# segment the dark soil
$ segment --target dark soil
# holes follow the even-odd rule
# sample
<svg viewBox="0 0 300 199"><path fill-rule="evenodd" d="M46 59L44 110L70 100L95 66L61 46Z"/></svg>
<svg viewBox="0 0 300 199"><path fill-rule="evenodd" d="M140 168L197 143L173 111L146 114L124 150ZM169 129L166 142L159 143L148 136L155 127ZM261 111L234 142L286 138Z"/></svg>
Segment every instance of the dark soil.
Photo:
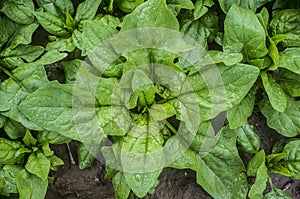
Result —
<svg viewBox="0 0 300 199"><path fill-rule="evenodd" d="M46 199L74 199L78 198L91 199L114 199L115 197L112 185L110 181L104 179L105 171L105 167L99 161L95 161L91 168L80 170L77 165L71 165L66 145L55 145L53 148L56 154L64 160L65 165L60 167L56 173L52 173L55 179L53 183L49 185L48 191ZM149 194L145 199L207 199L211 198L196 182L195 172L188 170L177 170L168 168L164 170L160 178L160 183L153 194ZM278 140L284 138L271 129L267 127L265 118L259 113L254 112L254 114L249 119L249 123L253 125L255 130L259 135L261 139L261 147L266 150L266 154L270 154L273 144ZM271 174L271 176L274 186L283 190L295 199L300 199L300 181L294 181L287 177L281 176L282 175ZM71 150L75 160L77 155L76 153L77 143L73 141L70 145ZM251 157L244 154L241 155L246 163ZM269 185L266 192L270 191Z"/></svg>

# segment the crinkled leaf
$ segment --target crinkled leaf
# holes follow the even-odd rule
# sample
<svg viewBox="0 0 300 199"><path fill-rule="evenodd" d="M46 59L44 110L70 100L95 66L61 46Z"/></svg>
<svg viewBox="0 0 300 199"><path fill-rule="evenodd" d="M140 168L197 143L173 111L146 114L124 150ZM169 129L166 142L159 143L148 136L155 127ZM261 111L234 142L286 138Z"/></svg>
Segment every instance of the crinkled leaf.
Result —
<svg viewBox="0 0 300 199"><path fill-rule="evenodd" d="M272 191L266 194L263 199L294 199L289 195L287 194L283 191L281 189L273 188Z"/></svg>
<svg viewBox="0 0 300 199"><path fill-rule="evenodd" d="M268 100L263 100L259 103L259 107L264 116L267 118L267 122L268 126L274 129L279 133L287 137L292 137L296 136L300 134L300 101L296 101L291 98L287 98L287 107L284 112L281 112L277 111L273 108Z"/></svg>
<svg viewBox="0 0 300 199"><path fill-rule="evenodd" d="M252 126L248 124L244 124L244 125L238 128L238 130L237 143L240 150L249 153L257 153L260 147L260 141L259 137L253 129L253 126Z"/></svg>
<svg viewBox="0 0 300 199"><path fill-rule="evenodd" d="M194 18L194 20L198 19L208 12L209 9L208 8L214 5L214 1L212 0L198 0L195 2L195 6L193 14Z"/></svg>
<svg viewBox="0 0 300 199"><path fill-rule="evenodd" d="M255 101L255 96L257 89L257 87L253 87L250 91L240 103L234 106L226 112L226 117L228 121L229 125L230 128L233 129L237 128L247 123L248 117L250 117L253 111L253 109Z"/></svg>
<svg viewBox="0 0 300 199"><path fill-rule="evenodd" d="M50 13L58 17L59 17L63 14L68 13L72 15L73 15L74 11L74 9L73 4L71 0L36 0L37 4L38 2L39 7L43 7L45 10L45 11Z"/></svg>
<svg viewBox="0 0 300 199"><path fill-rule="evenodd" d="M298 25L300 22L300 10L298 9L287 9L276 13L269 25L272 37L273 36L283 34L287 36L287 38L282 41L282 45L285 47L300 46L300 40L299 36L300 32L300 28Z"/></svg>
<svg viewBox="0 0 300 199"><path fill-rule="evenodd" d="M44 181L40 178L35 175L29 173L24 169L18 173L17 180L17 185L18 191L20 195L19 197L23 199L40 199L45 197L47 190L48 184L48 180Z"/></svg>
<svg viewBox="0 0 300 199"><path fill-rule="evenodd" d="M300 177L300 140L293 140L287 143L285 147L284 146L283 152L286 153L285 164L285 165L289 170L292 174L292 176L291 177L299 181Z"/></svg>
<svg viewBox="0 0 300 199"><path fill-rule="evenodd" d="M178 30L179 26L178 22L176 18L168 8L166 4L166 0L151 0L142 4L135 9L132 13L125 16L122 25L122 31L139 28L148 27L157 27L166 28L174 30ZM152 11L155 10L155 12ZM156 16L161 16L159 17Z"/></svg>
<svg viewBox="0 0 300 199"><path fill-rule="evenodd" d="M4 181L2 185L1 183L0 194L3 195L9 196L9 194L19 193L18 192L16 184L16 178L18 174L19 171L23 169L23 167L18 165L5 165L4 167L0 169L0 179Z"/></svg>
<svg viewBox="0 0 300 199"><path fill-rule="evenodd" d="M89 150L84 144L80 143L78 147L78 164L80 169L84 169L90 167L93 163L95 159L95 157L91 154Z"/></svg>
<svg viewBox="0 0 300 199"><path fill-rule="evenodd" d="M23 140L24 143L27 147L36 146L37 142L37 141L31 134L29 130L26 130L26 133L22 140Z"/></svg>
<svg viewBox="0 0 300 199"><path fill-rule="evenodd" d="M0 138L0 152L1 150L0 159L0 164L4 164L3 165L7 164L11 164L11 165L20 163L22 162L25 155L24 153L19 153L18 150L24 146L19 142L17 141L11 141L4 138Z"/></svg>
<svg viewBox="0 0 300 199"><path fill-rule="evenodd" d="M280 61L279 66L283 68L285 68L295 73L300 74L300 48L288 48L281 52L280 53Z"/></svg>
<svg viewBox="0 0 300 199"><path fill-rule="evenodd" d="M254 12L251 11L244 8L241 8L234 4L229 11L226 17L224 24L224 45L225 49L229 49L234 52L243 53L245 59L247 60L253 58L259 58L264 56L268 53L268 49L266 47L266 39L265 32Z"/></svg>
<svg viewBox="0 0 300 199"><path fill-rule="evenodd" d="M45 30L51 34L62 37L66 37L70 36L70 33L65 24L61 19L54 15L50 13L46 12L39 11L34 13L37 19L41 25Z"/></svg>
<svg viewBox="0 0 300 199"><path fill-rule="evenodd" d="M1 10L4 14L12 20L18 23L23 24L29 24L33 22L34 20L34 14L33 16L34 10L34 4L32 0L11 1L7 1L9 0L3 2L3 6Z"/></svg>
<svg viewBox="0 0 300 199"><path fill-rule="evenodd" d="M283 70L285 69L281 70L280 78L280 82L279 83L282 88L289 94L293 97L299 97L300 95L300 74L297 74L292 72L288 70Z"/></svg>
<svg viewBox="0 0 300 199"><path fill-rule="evenodd" d="M37 151L37 152L30 154L27 161L25 166L26 170L32 174L36 175L44 181L47 181L49 172L50 170L50 162L41 152Z"/></svg>
<svg viewBox="0 0 300 199"><path fill-rule="evenodd" d="M254 0L241 0L243 1L239 0L218 0L222 10L223 10L224 13L228 13L232 7L234 5L238 5L240 7L245 8L252 11L254 13L256 10L256 4Z"/></svg>
<svg viewBox="0 0 300 199"><path fill-rule="evenodd" d="M280 112L282 112L286 109L287 105L287 97L285 93L280 86L275 80L272 76L264 72L261 72L260 75L261 76L263 85L268 96L269 100L271 104L274 109Z"/></svg>
<svg viewBox="0 0 300 199"><path fill-rule="evenodd" d="M53 81L40 88L36 91L28 95L28 97L24 100L21 103L18 107L20 111L30 119L43 128L49 131L54 131L59 133L67 137L78 140L79 139L75 125L73 120L72 103L72 85L60 85L57 81ZM53 96L58 96L54 98Z"/></svg>

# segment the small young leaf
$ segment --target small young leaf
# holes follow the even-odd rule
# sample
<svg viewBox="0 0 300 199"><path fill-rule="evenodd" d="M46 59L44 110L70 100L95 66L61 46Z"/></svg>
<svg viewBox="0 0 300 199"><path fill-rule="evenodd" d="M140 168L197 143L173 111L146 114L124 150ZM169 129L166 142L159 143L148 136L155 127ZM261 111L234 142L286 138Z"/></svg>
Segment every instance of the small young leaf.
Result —
<svg viewBox="0 0 300 199"><path fill-rule="evenodd" d="M16 139L24 137L24 136L26 132L26 128L24 126L17 122L13 120L9 119L10 120L7 120L5 127L4 125L4 130L6 134L7 134L9 138L14 139Z"/></svg>
<svg viewBox="0 0 300 199"><path fill-rule="evenodd" d="M286 153L285 163L285 167L288 168L292 175L291 177L297 180L299 180L300 178L300 140L293 140L287 143L285 147L284 146L283 152Z"/></svg>
<svg viewBox="0 0 300 199"><path fill-rule="evenodd" d="M53 155L49 157L47 157L51 164L51 165L50 169L54 171L57 171L57 167L62 165L64 164L63 160L62 160L58 157L54 155Z"/></svg>
<svg viewBox="0 0 300 199"><path fill-rule="evenodd" d="M80 143L78 147L78 164L80 169L84 169L90 167L93 163L95 159L95 157L94 157L83 143Z"/></svg>
<svg viewBox="0 0 300 199"><path fill-rule="evenodd" d="M77 9L76 14L74 20L78 23L82 22L84 20L92 20L95 16L99 6L102 0L87 0L83 2L77 7Z"/></svg>
<svg viewBox="0 0 300 199"><path fill-rule="evenodd" d="M26 170L32 174L34 174L36 175L44 181L46 182L48 178L49 170L50 172L50 162L41 152L37 151L37 152L30 154L30 156L29 156L25 166Z"/></svg>
<svg viewBox="0 0 300 199"><path fill-rule="evenodd" d="M26 133L23 139L22 139L25 144L27 147L36 146L37 142L37 141L31 134L29 130L26 130Z"/></svg>
<svg viewBox="0 0 300 199"><path fill-rule="evenodd" d="M287 194L283 191L281 189L273 188L272 191L266 194L263 199L294 199L289 195Z"/></svg>
<svg viewBox="0 0 300 199"><path fill-rule="evenodd" d="M246 124L244 124L244 125L238 128L237 144L239 145L239 149L245 152L250 153L257 153L260 147L260 141L259 137L253 129L253 126Z"/></svg>
<svg viewBox="0 0 300 199"><path fill-rule="evenodd" d="M115 191L115 195L117 199L124 199L129 197L130 192L130 188L126 181L126 179L123 172L118 172L112 179L112 183Z"/></svg>

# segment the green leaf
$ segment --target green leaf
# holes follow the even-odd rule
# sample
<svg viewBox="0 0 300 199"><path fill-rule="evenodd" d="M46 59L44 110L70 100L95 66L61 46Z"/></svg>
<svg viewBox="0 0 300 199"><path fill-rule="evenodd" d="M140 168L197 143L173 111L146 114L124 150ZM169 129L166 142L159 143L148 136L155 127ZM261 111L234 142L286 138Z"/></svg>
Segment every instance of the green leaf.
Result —
<svg viewBox="0 0 300 199"><path fill-rule="evenodd" d="M20 199L40 199L45 197L47 191L48 181L44 181L35 175L29 173L24 169L18 173L17 180L17 186L19 194Z"/></svg>
<svg viewBox="0 0 300 199"><path fill-rule="evenodd" d="M77 73L78 72L80 67L82 66L83 62L82 60L78 59L73 59L75 60L68 61L64 61L61 63L65 73L66 83L69 84L75 83L76 79Z"/></svg>
<svg viewBox="0 0 300 199"><path fill-rule="evenodd" d="M37 131L43 130L41 127L37 126L34 122L30 120L18 109L18 105L26 98L28 94L34 91L38 88L48 83L49 82L43 65L31 64L23 64L11 72L13 76L1 83L0 91L5 92L7 95L8 100L10 104L10 110L2 113L3 116L9 117L14 120L19 122L26 127L33 130L39 130Z"/></svg>
<svg viewBox="0 0 300 199"><path fill-rule="evenodd" d="M238 144L240 150L244 152L251 153L257 153L260 147L260 141L259 137L253 129L253 126L246 124L244 124L244 125L238 128L237 144Z"/></svg>
<svg viewBox="0 0 300 199"><path fill-rule="evenodd" d="M74 9L73 4L71 0L36 0L36 1L39 6L44 8L46 12L48 12L60 18L63 14L68 13L70 13L72 16L74 12Z"/></svg>
<svg viewBox="0 0 300 199"><path fill-rule="evenodd" d="M196 171L197 183L201 185L203 189L207 192L214 198L224 199L237 197L242 198L246 198L247 193L248 189L247 186L248 186L243 163L238 154L238 151L235 145L236 143L237 130L231 130L227 127L225 127L221 130L219 139L217 143L214 147L205 157L201 159L199 155L195 152L189 149L185 153L170 166L172 167L181 169L186 168L192 169Z"/></svg>
<svg viewBox="0 0 300 199"><path fill-rule="evenodd" d="M82 33L81 37L82 35L81 45L83 52L82 54L85 55L96 48L98 46L103 42L118 32L116 29L117 22L119 22L119 19L109 15L105 15L104 17L94 19L93 21L86 21L83 26ZM114 21L114 23L109 23L109 21Z"/></svg>
<svg viewBox="0 0 300 199"><path fill-rule="evenodd" d="M34 10L34 4L32 0L23 0L21 1L5 1L3 2L3 6L1 10L4 14L12 20L18 23L23 24L29 24L33 22L34 20L34 14L33 16Z"/></svg>
<svg viewBox="0 0 300 199"><path fill-rule="evenodd" d="M163 120L168 118L171 117L176 114L176 111L173 106L169 103L164 103L162 104L153 104L150 108L149 112L151 116L157 120Z"/></svg>
<svg viewBox="0 0 300 199"><path fill-rule="evenodd" d="M75 49L75 45L73 43L72 37L68 38L62 38L64 39L59 38L55 41L47 43L46 50L49 51L57 51L64 52L62 51L73 52Z"/></svg>
<svg viewBox="0 0 300 199"><path fill-rule="evenodd" d="M278 153L274 154L271 154L266 157L268 170L269 172L276 173L287 176L292 177L290 176L294 176L293 175L285 165L285 160L284 160L286 157L286 153Z"/></svg>
<svg viewBox="0 0 300 199"><path fill-rule="evenodd" d="M273 77L265 72L261 72L260 75L261 76L263 85L268 96L269 100L271 104L274 109L280 112L283 112L287 107L287 97L285 93L281 88L279 84L277 84L277 83Z"/></svg>
<svg viewBox="0 0 300 199"><path fill-rule="evenodd" d="M37 19L41 25L45 30L51 34L61 37L69 37L70 35L70 33L65 24L61 19L50 13L46 12L39 11L34 13Z"/></svg>
<svg viewBox="0 0 300 199"><path fill-rule="evenodd" d="M226 52L214 50L210 50L209 49L208 54L213 61L213 63L222 63L222 62L226 65L231 66L229 65L234 65L242 61L243 57L242 54L238 53ZM211 62L211 60L207 61L210 62ZM210 64L212 63L207 63Z"/></svg>
<svg viewBox="0 0 300 199"><path fill-rule="evenodd" d="M259 107L264 116L267 118L267 122L268 126L274 129L279 133L287 137L292 137L296 136L300 134L300 123L299 119L300 109L300 101L296 101L290 98L287 98L287 107L285 111L284 112L280 112L273 109L269 101L268 100L264 100L259 103Z"/></svg>
<svg viewBox="0 0 300 199"><path fill-rule="evenodd" d="M29 156L25 166L26 170L32 174L34 174L36 175L44 181L47 182L50 169L50 162L41 152L37 151L37 152L30 154L30 156Z"/></svg>
<svg viewBox="0 0 300 199"><path fill-rule="evenodd" d="M95 159L94 155L90 153L90 152L86 146L82 143L81 142L78 146L78 165L80 169L84 169L90 167L93 163Z"/></svg>
<svg viewBox="0 0 300 199"><path fill-rule="evenodd" d="M256 177L255 182L251 187L248 194L249 199L252 199L263 198L263 192L266 188L266 184L268 180L269 176L268 174L268 170L265 164L265 154L263 150L262 150L256 154L250 161L247 166L247 172L248 176L254 176Z"/></svg>
<svg viewBox="0 0 300 199"><path fill-rule="evenodd" d="M26 130L26 133L23 139L22 139L24 143L27 147L36 146L37 142L37 141L31 134L29 130Z"/></svg>
<svg viewBox="0 0 300 199"><path fill-rule="evenodd" d="M263 199L294 199L289 195L287 194L283 191L281 189L273 188L272 191L266 194Z"/></svg>
<svg viewBox="0 0 300 199"><path fill-rule="evenodd" d="M255 96L257 89L257 87L253 87L242 101L238 104L234 106L226 112L226 117L228 121L229 125L230 128L233 129L237 128L243 125L243 124L247 124L247 121L248 119L251 115L252 114L255 101Z"/></svg>
<svg viewBox="0 0 300 199"><path fill-rule="evenodd" d="M24 136L26 132L26 128L24 126L17 122L13 120L9 119L10 120L7 120L5 127L4 125L4 130L6 134L7 134L9 138L14 139L16 139L24 137Z"/></svg>
<svg viewBox="0 0 300 199"><path fill-rule="evenodd" d="M68 56L68 54L66 53L61 53L57 51L53 50L51 51L49 51L44 54L41 58L36 61L32 63L29 64L33 64L42 65L47 65L52 64L61 60Z"/></svg>
<svg viewBox="0 0 300 199"><path fill-rule="evenodd" d="M6 124L8 120L9 119L4 116L0 115L0 128L3 128Z"/></svg>
<svg viewBox="0 0 300 199"><path fill-rule="evenodd" d="M19 193L18 192L16 184L16 178L18 174L19 171L23 169L23 167L18 165L6 165L1 168L0 171L0 179L4 181L2 185L1 183L0 194L3 195L9 196L9 194Z"/></svg>
<svg viewBox="0 0 300 199"><path fill-rule="evenodd" d="M146 2L137 7L132 13L125 16L122 24L122 28L121 31L124 31L132 29L150 27L158 27L170 29L175 30L179 30L179 26L178 22L176 18L168 8L166 4L166 0L150 0ZM152 11L155 10L155 12ZM161 16L159 17L156 16Z"/></svg>
<svg viewBox="0 0 300 199"><path fill-rule="evenodd" d="M208 8L213 6L214 5L214 1L212 0L198 0L195 2L195 6L193 14L194 18L194 20L198 19L208 12L209 9Z"/></svg>
<svg viewBox="0 0 300 199"><path fill-rule="evenodd" d="M300 27L296 24L300 24L300 10L298 9L286 9L288 10L283 10L279 12L277 12L270 23L269 27L271 32L271 35L274 36L278 35L283 34L287 36L288 37L281 42L284 47L300 46L300 40L299 36L300 32Z"/></svg>
<svg viewBox="0 0 300 199"><path fill-rule="evenodd" d="M298 180L300 179L300 144L300 140L293 140L289 142L288 142L285 147L284 146L283 152L286 153L285 163L285 167L287 167L292 174L291 178Z"/></svg>
<svg viewBox="0 0 300 199"><path fill-rule="evenodd" d="M247 9L252 11L254 13L256 10L256 5L255 1L251 0L242 0L244 1L236 0L218 0L222 10L223 10L224 13L228 13L233 6L234 5L238 5L239 7L246 8L245 10Z"/></svg>
<svg viewBox="0 0 300 199"><path fill-rule="evenodd" d="M1 49L3 45L4 47L4 44L8 41L9 37L8 32L5 27L4 21L3 20L1 16L0 19L0 47Z"/></svg>
<svg viewBox="0 0 300 199"><path fill-rule="evenodd" d="M19 142L17 141L11 141L4 138L0 138L0 152L1 150L0 157L0 164L4 164L3 165L7 164L11 164L11 165L20 163L22 162L25 155L24 153L19 153L18 150L24 146Z"/></svg>
<svg viewBox="0 0 300 199"><path fill-rule="evenodd" d="M64 165L63 159L62 161L59 157L58 157L54 155L51 156L46 158L50 161L51 164L50 169L54 171L57 171L57 167L63 165Z"/></svg>
<svg viewBox="0 0 300 199"><path fill-rule="evenodd" d="M252 58L259 58L264 56L268 53L268 49L266 47L266 39L265 32L258 19L255 14L251 11L247 9L241 8L234 4L229 11L224 22L224 48L239 53L243 53L245 61Z"/></svg>
<svg viewBox="0 0 300 199"><path fill-rule="evenodd" d="M126 13L130 13L133 12L134 9L145 1L146 0L125 0L120 2L122 3L119 5L119 9Z"/></svg>
<svg viewBox="0 0 300 199"><path fill-rule="evenodd" d="M287 48L282 52L279 53L280 57L279 67L285 68L291 71L300 75L300 48Z"/></svg>
<svg viewBox="0 0 300 199"><path fill-rule="evenodd" d="M46 158L47 157L52 156L54 153L54 151L52 151L49 145L49 143L45 142L43 143L42 144L42 148L41 146L43 154Z"/></svg>
<svg viewBox="0 0 300 199"><path fill-rule="evenodd" d="M38 27L39 25L35 22L28 25L21 26L15 30L13 35L11 39L10 38L10 43L9 48L12 49L16 48L18 45L22 44L26 45L31 43L32 39L32 36L34 32Z"/></svg>
<svg viewBox="0 0 300 199"><path fill-rule="evenodd" d="M74 20L78 23L82 22L84 20L92 20L95 16L99 6L101 2L101 0L87 0L83 2L77 7L77 9L76 14Z"/></svg>
<svg viewBox="0 0 300 199"><path fill-rule="evenodd" d="M279 85L291 96L294 97L299 97L300 95L300 75L292 72L291 71L282 69L281 72L279 80L280 79Z"/></svg>
<svg viewBox="0 0 300 199"><path fill-rule="evenodd" d="M40 88L36 91L28 95L26 99L22 101L18 107L20 111L30 119L40 126L44 129L50 131L54 131L67 137L77 140L79 139L75 125L73 120L72 99L72 85L62 85L55 81L53 81ZM53 98L53 96L58 96L60 97Z"/></svg>
<svg viewBox="0 0 300 199"><path fill-rule="evenodd" d="M112 178L112 182L115 192L116 199L127 199L129 196L130 192L130 188L126 181L126 179L123 172L119 172Z"/></svg>
<svg viewBox="0 0 300 199"><path fill-rule="evenodd" d="M38 137L37 138L39 142L47 142L51 144L61 144L68 143L72 140L71 139L60 134L55 132L43 131L38 133Z"/></svg>
<svg viewBox="0 0 300 199"><path fill-rule="evenodd" d="M167 1L168 8L172 11L174 15L178 15L179 14L181 9L193 9L194 7L193 2L190 0L167 0L166 3Z"/></svg>

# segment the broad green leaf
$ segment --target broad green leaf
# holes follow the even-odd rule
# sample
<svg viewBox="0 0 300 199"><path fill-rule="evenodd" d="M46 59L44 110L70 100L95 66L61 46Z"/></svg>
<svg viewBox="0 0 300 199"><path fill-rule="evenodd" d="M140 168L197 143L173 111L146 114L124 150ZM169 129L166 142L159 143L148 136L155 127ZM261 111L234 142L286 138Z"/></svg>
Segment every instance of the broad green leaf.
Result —
<svg viewBox="0 0 300 199"><path fill-rule="evenodd" d="M54 171L57 171L58 168L56 167L63 165L64 165L63 159L62 161L59 157L58 157L54 155L51 156L46 158L50 161L51 164L50 169Z"/></svg>
<svg viewBox="0 0 300 199"><path fill-rule="evenodd" d="M130 192L130 188L127 183L123 172L119 172L112 178L112 182L115 192L116 199L127 199L129 196Z"/></svg>
<svg viewBox="0 0 300 199"><path fill-rule="evenodd" d="M1 195L5 195L7 196L10 194L18 193L17 187L16 184L16 178L18 174L19 171L23 169L23 167L18 165L6 165L1 168L0 171L0 181L2 180L4 181L2 185L1 183L0 193Z"/></svg>
<svg viewBox="0 0 300 199"><path fill-rule="evenodd" d="M17 106L26 98L28 94L34 91L38 88L48 83L49 82L43 65L31 64L23 64L11 72L13 76L6 80L1 83L0 91L5 92L7 95L8 100L11 105L11 109L8 111L2 113L4 116L9 117L14 120L19 122L26 127L33 130L39 130L37 131L44 130L38 126L32 121L28 118L19 110Z"/></svg>
<svg viewBox="0 0 300 199"><path fill-rule="evenodd" d="M23 140L24 143L27 147L36 146L37 142L37 141L31 134L29 130L26 130L26 133L22 140Z"/></svg>
<svg viewBox="0 0 300 199"><path fill-rule="evenodd" d="M245 97L240 103L234 106L226 112L226 117L228 121L229 125L230 128L233 129L237 128L243 125L244 124L246 124L248 119L251 115L252 114L255 101L255 96L257 89L257 87L253 87Z"/></svg>
<svg viewBox="0 0 300 199"><path fill-rule="evenodd" d="M137 7L132 13L125 16L122 25L122 29L120 30L124 31L132 29L150 27L158 27L170 29L175 30L179 30L179 26L178 22L176 18L168 8L166 4L166 0L150 0L146 2ZM152 11L155 10L155 12ZM161 17L156 17L159 16Z"/></svg>
<svg viewBox="0 0 300 199"><path fill-rule="evenodd" d="M287 155L285 154L287 153L278 153L274 154L271 154L266 157L267 167L269 172L276 173L290 177L293 176L293 175L285 165L285 159Z"/></svg>
<svg viewBox="0 0 300 199"><path fill-rule="evenodd" d="M10 109L10 105L7 94L3 91L0 90L0 111L3 112L1 111L6 111Z"/></svg>
<svg viewBox="0 0 300 199"><path fill-rule="evenodd" d="M9 38L8 31L7 31L4 23L2 17L0 17L0 48L7 42Z"/></svg>
<svg viewBox="0 0 300 199"><path fill-rule="evenodd" d="M173 116L176 112L173 106L169 103L164 103L162 104L154 104L150 107L149 114L154 118L157 120L163 120Z"/></svg>
<svg viewBox="0 0 300 199"><path fill-rule="evenodd" d="M249 153L257 153L260 147L260 141L259 137L253 129L253 126L246 124L244 124L244 125L238 128L238 132L237 141L238 146L241 151Z"/></svg>
<svg viewBox="0 0 300 199"><path fill-rule="evenodd" d="M24 136L26 132L26 128L21 124L20 123L10 119L8 119L4 127L4 130L8 137L12 139L16 139L24 137Z"/></svg>
<svg viewBox="0 0 300 199"><path fill-rule="evenodd" d="M50 51L46 52L42 57L41 55L41 58L36 61L32 63L29 64L43 65L47 65L52 64L59 61L68 56L68 54L66 53L61 53L55 50Z"/></svg>
<svg viewBox="0 0 300 199"><path fill-rule="evenodd" d="M84 169L90 167L93 163L95 159L95 157L91 154L89 150L84 144L80 143L78 146L78 165L80 169Z"/></svg>
<svg viewBox="0 0 300 199"><path fill-rule="evenodd" d="M286 109L287 105L287 97L285 93L280 86L271 75L270 75L265 72L261 72L260 75L261 76L263 85L268 96L269 100L271 104L274 109L280 112L282 112Z"/></svg>
<svg viewBox="0 0 300 199"><path fill-rule="evenodd" d="M7 0L3 2L3 6L1 10L4 14L12 20L18 23L23 24L29 24L33 22L34 20L34 4L32 0L31 0L11 1Z"/></svg>
<svg viewBox="0 0 300 199"><path fill-rule="evenodd" d="M291 177L299 181L300 177L300 140L293 140L289 142L288 142L284 148L283 151L285 154L286 152L285 165L289 170L292 174L292 176Z"/></svg>
<svg viewBox="0 0 300 199"><path fill-rule="evenodd" d="M61 63L65 73L66 83L69 84L75 83L76 79L76 76L79 69L82 66L83 62L83 61L79 59L75 59L71 61L64 61Z"/></svg>
<svg viewBox="0 0 300 199"><path fill-rule="evenodd" d="M168 6L168 8L175 14L173 15L177 15L179 14L181 9L193 9L194 7L193 2L190 0L168 0L166 1Z"/></svg>
<svg viewBox="0 0 300 199"><path fill-rule="evenodd" d="M236 64L242 61L243 57L242 54L238 53L226 52L225 50L225 52L214 50L210 50L209 49L208 54L213 61L213 63L221 63L223 62L224 64L229 66L232 65ZM207 63L210 64L212 63Z"/></svg>
<svg viewBox="0 0 300 199"><path fill-rule="evenodd" d="M238 5L240 7L245 8L252 11L254 13L256 10L256 1L254 0L241 0L243 1L239 0L218 0L222 10L223 10L224 13L228 13L232 7L234 5Z"/></svg>
<svg viewBox="0 0 300 199"><path fill-rule="evenodd" d="M37 152L30 154L27 161L25 166L26 170L32 174L36 175L44 181L47 182L48 176L50 169L50 162L41 152L37 151Z"/></svg>
<svg viewBox="0 0 300 199"><path fill-rule="evenodd" d="M37 19L41 25L45 30L51 34L62 37L69 37L70 35L70 33L65 24L61 19L50 13L39 11L34 13Z"/></svg>
<svg viewBox="0 0 300 199"><path fill-rule="evenodd" d="M299 24L300 20L300 10L298 9L287 9L276 13L269 25L272 37L273 36L283 34L287 36L287 38L282 41L282 45L285 47L300 46L300 40L299 36L300 32L300 27L296 24Z"/></svg>
<svg viewBox="0 0 300 199"><path fill-rule="evenodd" d="M51 144L61 144L68 143L72 140L71 139L60 134L55 132L46 131L42 131L38 133L38 138L37 136L38 141L42 143L43 142L47 142Z"/></svg>
<svg viewBox="0 0 300 199"><path fill-rule="evenodd" d="M300 48L287 48L282 52L279 53L280 57L279 67L285 68L291 71L300 75Z"/></svg>
<svg viewBox="0 0 300 199"><path fill-rule="evenodd" d="M239 104L241 101L247 94L255 82L258 75L259 69L253 66L242 64L238 64L231 66L226 66L222 64L218 64L216 68L208 68L202 69L198 72L188 76L187 79L189 83L193 88L191 92L195 93L199 100L199 104L201 116L201 120L204 121L213 118L223 111L231 108L235 105ZM213 74L215 78L211 78ZM224 92L226 92L226 98ZM205 77L205 80L202 78ZM219 73L219 75L215 75Z"/></svg>
<svg viewBox="0 0 300 199"><path fill-rule="evenodd" d="M300 101L296 101L291 98L287 98L287 107L284 112L280 112L273 109L269 101L267 100L263 100L259 103L259 107L264 116L267 118L267 122L268 126L274 129L279 133L287 137L292 137L296 136L300 134L300 122L299 118L300 114Z"/></svg>
<svg viewBox="0 0 300 199"><path fill-rule="evenodd" d="M83 2L77 7L77 9L76 14L74 20L78 23L82 22L84 20L92 20L95 16L99 6L101 2L101 0L87 0Z"/></svg>
<svg viewBox="0 0 300 199"><path fill-rule="evenodd" d="M283 191L281 189L273 188L272 191L266 194L263 199L294 199L289 195L287 194Z"/></svg>
<svg viewBox="0 0 300 199"><path fill-rule="evenodd" d="M201 159L199 155L195 152L188 149L184 155L183 155L173 163L172 163L171 167L182 169L185 168L189 168L195 170L197 178L197 183L201 185L203 189L207 192L214 198L223 199L228 198L246 198L248 187L247 181L245 173L245 169L243 163L238 154L238 151L236 147L236 142L237 130L231 130L227 127L224 127L221 131L219 139L217 143L214 147L206 156Z"/></svg>
<svg viewBox="0 0 300 199"><path fill-rule="evenodd" d="M117 19L109 15L105 15L104 17L95 19L92 21L86 21L83 26L82 33L81 38L82 36L82 40L81 46L83 51L83 55L85 55L96 48L98 46L103 42L118 32L116 29L116 23L108 23L106 22L110 20L113 21L120 21Z"/></svg>
<svg viewBox="0 0 300 199"><path fill-rule="evenodd" d="M0 138L0 152L1 150L0 159L0 164L4 165L9 164L14 165L12 164L17 164L22 162L25 155L24 153L19 153L18 150L24 146L19 142L17 141L11 141L4 138Z"/></svg>
<svg viewBox="0 0 300 199"><path fill-rule="evenodd" d="M19 194L20 199L40 199L45 197L47 191L48 181L44 181L35 175L29 173L24 169L18 173L17 180L17 186Z"/></svg>
<svg viewBox="0 0 300 199"><path fill-rule="evenodd" d="M265 155L263 150L262 150L256 154L250 161L248 164L247 168L247 172L249 176L253 176L254 174L255 178L256 176L254 184L252 184L248 194L249 199L254 199L263 198L263 193L266 188L266 184L268 180L269 176L268 174L268 170L265 164Z"/></svg>
<svg viewBox="0 0 300 199"><path fill-rule="evenodd" d="M133 12L134 9L145 1L146 0L126 0L122 1L120 5L119 6L119 7L122 11L126 13L130 13Z"/></svg>
<svg viewBox="0 0 300 199"><path fill-rule="evenodd" d="M300 74L297 74L292 72L288 70L283 70L285 69L281 70L281 73L279 78L280 82L279 83L282 88L289 94L293 97L299 97L300 95Z"/></svg>
<svg viewBox="0 0 300 199"><path fill-rule="evenodd" d="M224 22L224 48L230 50L234 52L243 53L245 61L252 58L259 58L264 56L268 53L268 49L266 47L266 39L265 32L258 19L255 14L251 11L244 8L241 8L234 4L229 11Z"/></svg>
<svg viewBox="0 0 300 199"><path fill-rule="evenodd" d="M56 51L54 50L58 51L63 52L63 51L72 52L75 50L75 45L73 43L72 37L68 38L59 38L55 41L47 43L46 50L49 51Z"/></svg>
<svg viewBox="0 0 300 199"><path fill-rule="evenodd" d="M71 0L36 0L36 1L39 6L44 8L46 12L48 12L58 17L59 17L63 14L68 13L72 15L73 15L74 11L74 9L73 4Z"/></svg>
<svg viewBox="0 0 300 199"><path fill-rule="evenodd" d="M20 105L18 106L19 110L31 120L44 129L50 131L54 131L67 137L77 140L79 139L76 128L74 123L72 107L72 85L62 85L55 81L53 81L40 88L34 92L28 95L26 99L22 101ZM53 96L58 96L54 99Z"/></svg>
<svg viewBox="0 0 300 199"><path fill-rule="evenodd" d="M194 20L197 20L198 19L208 12L209 9L208 8L214 5L214 1L212 0L198 0L195 2L195 6L193 14L194 18Z"/></svg>
<svg viewBox="0 0 300 199"><path fill-rule="evenodd" d="M34 32L38 27L39 25L35 22L28 25L24 25L17 28L14 33L11 39L10 38L10 43L9 48L12 49L16 48L18 45L22 44L26 45L31 43L32 39L32 36Z"/></svg>

